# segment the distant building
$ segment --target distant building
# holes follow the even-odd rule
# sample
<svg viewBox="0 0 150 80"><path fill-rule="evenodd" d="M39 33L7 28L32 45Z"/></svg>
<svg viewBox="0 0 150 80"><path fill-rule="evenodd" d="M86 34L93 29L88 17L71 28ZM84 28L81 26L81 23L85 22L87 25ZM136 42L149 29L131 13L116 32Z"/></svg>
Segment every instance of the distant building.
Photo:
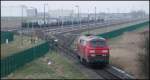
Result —
<svg viewBox="0 0 150 80"><path fill-rule="evenodd" d="M45 12L38 12L37 15L38 17L43 18L44 18L44 14L46 18L49 17L49 13L47 12L43 13Z"/></svg>
<svg viewBox="0 0 150 80"><path fill-rule="evenodd" d="M145 17L146 15L145 11L141 10L137 11L131 11L130 13L134 19L135 18Z"/></svg>
<svg viewBox="0 0 150 80"><path fill-rule="evenodd" d="M35 8L31 8L27 9L27 16L29 17L33 17L37 16L37 9Z"/></svg>
<svg viewBox="0 0 150 80"><path fill-rule="evenodd" d="M59 18L60 16L64 16L62 17L67 16L71 16L73 12L73 10L65 10L60 9L56 10L49 10L48 12L50 16L50 17Z"/></svg>
<svg viewBox="0 0 150 80"><path fill-rule="evenodd" d="M21 16L26 17L27 15L27 7L25 6L1 6L1 17L23 17Z"/></svg>

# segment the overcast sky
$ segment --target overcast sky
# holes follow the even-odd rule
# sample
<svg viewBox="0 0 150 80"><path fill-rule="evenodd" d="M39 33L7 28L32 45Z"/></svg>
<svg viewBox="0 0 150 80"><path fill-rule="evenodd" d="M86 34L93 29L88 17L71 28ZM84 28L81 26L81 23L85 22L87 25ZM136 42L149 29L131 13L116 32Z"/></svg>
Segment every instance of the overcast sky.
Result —
<svg viewBox="0 0 150 80"><path fill-rule="evenodd" d="M43 4L48 4L47 10L50 9L62 9L60 8L67 9L72 9L76 12L77 12L77 8L74 6L79 5L80 9L80 12L88 12L88 8L89 10L89 12L94 12L94 8L96 5L97 9L97 12L114 12L112 13L119 12L130 12L132 10L143 10L147 12L145 13L149 13L149 1L1 1L1 6L16 6L25 5L29 7L35 7L39 10L38 11L42 12L43 10Z"/></svg>

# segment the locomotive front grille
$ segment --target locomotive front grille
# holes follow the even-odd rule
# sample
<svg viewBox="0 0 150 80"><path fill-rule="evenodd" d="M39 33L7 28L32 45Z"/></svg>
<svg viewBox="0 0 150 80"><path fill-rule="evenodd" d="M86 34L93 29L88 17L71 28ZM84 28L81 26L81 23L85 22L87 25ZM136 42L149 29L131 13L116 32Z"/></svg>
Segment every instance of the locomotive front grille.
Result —
<svg viewBox="0 0 150 80"><path fill-rule="evenodd" d="M102 55L97 55L93 57L89 56L88 58L90 62L101 62L109 60L109 55L104 56Z"/></svg>

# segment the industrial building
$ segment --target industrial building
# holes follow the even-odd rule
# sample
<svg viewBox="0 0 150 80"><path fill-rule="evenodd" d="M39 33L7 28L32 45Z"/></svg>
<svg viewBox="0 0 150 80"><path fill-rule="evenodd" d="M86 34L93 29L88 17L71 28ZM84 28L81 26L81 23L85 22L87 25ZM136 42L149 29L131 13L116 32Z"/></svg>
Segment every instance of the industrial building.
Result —
<svg viewBox="0 0 150 80"><path fill-rule="evenodd" d="M27 17L27 10L26 12L27 8L26 6L1 6L1 17L19 17L24 16L22 17Z"/></svg>

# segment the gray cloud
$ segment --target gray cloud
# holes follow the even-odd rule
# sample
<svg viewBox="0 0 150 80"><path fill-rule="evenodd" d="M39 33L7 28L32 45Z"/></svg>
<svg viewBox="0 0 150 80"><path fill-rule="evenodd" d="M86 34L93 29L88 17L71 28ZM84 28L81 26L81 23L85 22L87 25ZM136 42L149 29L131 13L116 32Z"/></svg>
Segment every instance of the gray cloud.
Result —
<svg viewBox="0 0 150 80"><path fill-rule="evenodd" d="M62 9L60 8L67 9L71 9L75 10L76 13L77 10L76 8L75 5L79 5L80 7L80 12L87 12L88 10L88 8L91 13L94 12L94 8L96 5L97 9L97 12L130 12L132 10L141 10L141 9L145 11L147 12L145 13L149 13L149 1L1 1L1 6L16 6L25 5L30 7L33 6L31 7L35 7L39 10L38 11L42 12L43 10L43 4L48 4L48 8L51 9Z"/></svg>

